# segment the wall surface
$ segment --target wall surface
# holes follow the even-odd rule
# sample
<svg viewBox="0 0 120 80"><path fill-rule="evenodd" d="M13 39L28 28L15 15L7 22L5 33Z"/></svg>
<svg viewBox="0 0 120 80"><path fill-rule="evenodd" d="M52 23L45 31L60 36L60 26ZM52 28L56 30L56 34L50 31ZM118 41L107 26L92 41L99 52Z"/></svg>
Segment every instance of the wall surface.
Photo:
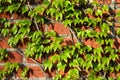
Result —
<svg viewBox="0 0 120 80"><path fill-rule="evenodd" d="M30 58L26 58L20 54L14 49L9 46L6 42L8 40L7 36L5 39L6 41L2 41L4 40L0 39L0 48L5 48L9 51L9 55L7 59L4 61L0 61L0 70L1 70L5 67L3 67L5 63L5 62L9 61L7 62L18 62L25 65L26 66L31 70L28 76L30 77L30 80L45 80L45 78L44 74L38 64L37 65L35 61ZM69 45L73 44L71 37L71 35L69 29L65 27L62 24L58 23L53 24L55 25L50 24L47 26L49 26L47 30L53 30L57 32L59 35L64 37L64 41L63 45ZM96 0L102 4L107 4L112 8L111 11L113 14L113 16L115 12L119 10L120 6L120 0ZM13 13L15 14L11 15L7 13L0 13L0 18L7 18L9 21L11 18L15 20L19 19L23 18L18 15L19 14ZM91 46L95 48L99 46L100 45L96 43L94 39L90 40L90 39L87 40L86 41L85 39L84 44L87 45ZM120 48L120 40L118 37L116 40L115 38L115 43L114 47L119 48ZM28 40L26 40L22 43L19 43L19 48L23 49L22 50L26 49L26 42L24 42ZM114 23L116 30L119 26L120 28L120 23L116 22L114 22ZM49 73L47 72L46 74L51 77L55 75L54 72L49 72ZM22 70L18 70L17 74L16 74L12 77L15 78L14 76L16 76L16 78L19 78L20 74L18 73ZM120 76L120 73L116 74L111 74L112 77L116 76L114 75ZM46 30L46 26L44 24L43 26L43 31L45 31ZM77 41L77 40L74 36L74 43L78 42ZM43 60L39 59L36 61L40 62ZM98 31L99 31L99 29L95 29ZM84 25L83 28L84 30Z"/></svg>

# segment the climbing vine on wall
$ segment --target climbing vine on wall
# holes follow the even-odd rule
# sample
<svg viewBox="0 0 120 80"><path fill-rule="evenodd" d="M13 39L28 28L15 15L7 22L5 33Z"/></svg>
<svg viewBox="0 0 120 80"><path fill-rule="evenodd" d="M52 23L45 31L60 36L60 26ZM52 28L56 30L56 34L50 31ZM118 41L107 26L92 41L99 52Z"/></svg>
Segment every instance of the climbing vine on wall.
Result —
<svg viewBox="0 0 120 80"><path fill-rule="evenodd" d="M88 1L84 0L44 0L40 2L27 0L0 0L0 13L6 13L12 16L14 13L18 14L21 18L16 20L11 17L10 19L4 18L0 18L0 39L4 40L5 37L9 37L8 41L7 42L11 47L15 48L18 53L27 58L31 58L33 60L38 64L39 64L44 73L47 71L51 71L54 69L56 73L56 75L51 79L58 80L76 80L88 78L89 80L98 79L98 80L105 79L112 79L110 75L108 74L113 73L118 73L120 69L119 58L119 52L120 52L119 48L115 47L114 47L116 39L118 38L120 33L120 29L115 30L114 29L113 20L114 20L120 16L119 12L115 14L113 18L111 15L113 15L110 13L108 5L101 5L98 3L93 1L92 3L88 3ZM62 45L64 38L52 30L50 31L43 31L42 28L43 24L47 27L49 27L48 23L52 24L57 23L55 22L62 24L69 29L71 34L71 38L74 43L74 38L76 38L77 42L71 45ZM16 72L20 67L21 69L21 64L17 63L11 63L7 62L5 66L5 69L0 71L0 78L6 77L10 75L13 71ZM6 49L0 49L0 60L3 60L8 57L8 54ZM18 48L19 43L23 43L27 38L27 47L24 52ZM96 47L91 46L85 44L86 39L87 40L93 40L99 45ZM29 69L26 66L25 68L21 74L21 78L26 79L27 75ZM40 63L36 61L38 58L45 59ZM116 79L120 80L120 77L116 75ZM83 75L83 71L87 73L87 75ZM61 70L63 73L65 74L61 74ZM35 4L37 5L33 5L33 3ZM45 73L46 79L47 77ZM84 27L85 29L82 28Z"/></svg>

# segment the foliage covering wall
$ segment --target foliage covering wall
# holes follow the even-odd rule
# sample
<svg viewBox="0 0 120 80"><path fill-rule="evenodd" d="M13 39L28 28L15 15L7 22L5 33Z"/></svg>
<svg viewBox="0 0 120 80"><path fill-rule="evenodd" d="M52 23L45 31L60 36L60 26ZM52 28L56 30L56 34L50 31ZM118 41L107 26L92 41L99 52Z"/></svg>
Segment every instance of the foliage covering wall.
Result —
<svg viewBox="0 0 120 80"><path fill-rule="evenodd" d="M0 48L0 60L6 63L5 64L3 70L0 70L0 79L7 77L8 79L14 73L16 74L19 69L22 69L21 73L19 78L24 79L28 79L30 70L24 63L16 62L12 62L6 61L9 56L9 52L13 50L17 52L25 58L30 58L34 62L39 65L39 66L47 80L49 76L48 73L55 74L50 78L57 80L77 80L82 79L80 80L86 79L91 80L95 79L99 80L106 79L104 80L120 79L119 75L120 67L120 62L119 58L120 54L119 43L120 28L115 26L114 22L119 22L120 12L118 11L114 12L114 8L110 8L109 5L100 5L96 0L89 4L89 1L83 0L42 0L4 0L0 0L0 14L6 14L10 16L10 17L1 16L0 21L0 40L5 42L13 49L4 48L6 47ZM63 25L63 33L66 28L68 31L69 35L61 35L57 30L60 30L60 27L57 25L55 30L54 28L57 23ZM64 44L65 40L68 36L70 38L71 42L67 44ZM20 15L16 20L14 14ZM20 47L20 45L25 43L25 47ZM38 61L39 58L42 61ZM111 76L113 74L116 76ZM53 30L49 28L53 28Z"/></svg>

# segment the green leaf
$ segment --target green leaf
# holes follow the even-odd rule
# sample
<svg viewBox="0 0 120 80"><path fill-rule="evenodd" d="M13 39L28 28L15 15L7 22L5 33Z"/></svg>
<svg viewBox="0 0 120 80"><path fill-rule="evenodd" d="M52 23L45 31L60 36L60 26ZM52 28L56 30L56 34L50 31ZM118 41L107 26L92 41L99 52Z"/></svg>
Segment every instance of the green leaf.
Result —
<svg viewBox="0 0 120 80"><path fill-rule="evenodd" d="M120 80L120 76L116 79L119 80Z"/></svg>
<svg viewBox="0 0 120 80"><path fill-rule="evenodd" d="M17 34L18 28L16 25L13 25L12 29L11 27L11 30L15 36L16 32Z"/></svg>
<svg viewBox="0 0 120 80"><path fill-rule="evenodd" d="M44 0L43 3L42 3L45 8L47 8L51 2L50 0Z"/></svg>
<svg viewBox="0 0 120 80"><path fill-rule="evenodd" d="M3 28L1 32L4 37L7 36L8 32L9 34L9 29L8 28L4 28L4 30Z"/></svg>
<svg viewBox="0 0 120 80"><path fill-rule="evenodd" d="M120 28L118 28L116 32L118 36L119 34L120 36Z"/></svg>
<svg viewBox="0 0 120 80"><path fill-rule="evenodd" d="M48 46L44 48L44 53L45 51L48 55L49 54L51 50L50 46Z"/></svg>
<svg viewBox="0 0 120 80"><path fill-rule="evenodd" d="M72 20L70 20L66 19L66 21L65 19L63 23L67 28L67 26L71 26L72 22Z"/></svg>
<svg viewBox="0 0 120 80"><path fill-rule="evenodd" d="M101 27L100 25L100 27L102 31L102 32L107 33L109 33L110 29L109 25L107 23L103 23Z"/></svg>
<svg viewBox="0 0 120 80"><path fill-rule="evenodd" d="M120 17L120 10L118 13L117 11L116 17Z"/></svg>
<svg viewBox="0 0 120 80"><path fill-rule="evenodd" d="M0 13L4 11L4 7L0 6Z"/></svg>
<svg viewBox="0 0 120 80"><path fill-rule="evenodd" d="M104 50L105 50L105 53L111 52L112 49L113 51L112 47L108 46L106 46Z"/></svg>
<svg viewBox="0 0 120 80"><path fill-rule="evenodd" d="M37 42L41 41L42 33L41 31L36 31L34 32L30 32L29 37L29 39L33 40L31 41L36 41Z"/></svg>
<svg viewBox="0 0 120 80"><path fill-rule="evenodd" d="M95 15L98 16L102 16L103 13L102 10L98 9L95 11Z"/></svg>
<svg viewBox="0 0 120 80"><path fill-rule="evenodd" d="M67 64L67 59L71 56L69 55L71 54L67 53L68 54L64 53L62 54L61 55L61 60L64 60Z"/></svg>
<svg viewBox="0 0 120 80"><path fill-rule="evenodd" d="M10 27L10 22L6 22L4 23L5 27L5 28Z"/></svg>
<svg viewBox="0 0 120 80"><path fill-rule="evenodd" d="M110 69L110 72L112 72L114 71L114 67L110 67L109 71Z"/></svg>
<svg viewBox="0 0 120 80"><path fill-rule="evenodd" d="M93 68L92 61L90 61L86 63L85 69L88 70L89 68Z"/></svg>
<svg viewBox="0 0 120 80"><path fill-rule="evenodd" d="M25 75L26 77L29 70L27 67L24 67L23 70L20 75L22 78L25 78Z"/></svg>
<svg viewBox="0 0 120 80"><path fill-rule="evenodd" d="M55 31L51 30L51 31L45 33L46 35L46 37L55 37L56 35Z"/></svg>
<svg viewBox="0 0 120 80"><path fill-rule="evenodd" d="M73 5L69 5L66 7L66 11L75 11L74 6Z"/></svg>
<svg viewBox="0 0 120 80"><path fill-rule="evenodd" d="M36 7L35 8L33 11L37 14L43 14L43 13L45 9L45 8L39 5Z"/></svg>
<svg viewBox="0 0 120 80"><path fill-rule="evenodd" d="M115 69L118 73L120 69L120 65L119 63L116 67L115 65Z"/></svg>
<svg viewBox="0 0 120 80"><path fill-rule="evenodd" d="M60 79L61 80L62 76L61 74L57 74L57 76L56 74L54 78L53 76L53 80L59 80Z"/></svg>
<svg viewBox="0 0 120 80"><path fill-rule="evenodd" d="M87 17L85 17L84 20L84 22L89 22L89 18Z"/></svg>
<svg viewBox="0 0 120 80"><path fill-rule="evenodd" d="M103 51L102 47L101 47L94 49L94 56L96 54L100 57L101 57L101 53L103 53Z"/></svg>
<svg viewBox="0 0 120 80"><path fill-rule="evenodd" d="M90 8L88 8L84 11L87 13L88 15L88 13L93 14L93 10Z"/></svg>
<svg viewBox="0 0 120 80"><path fill-rule="evenodd" d="M37 23L44 24L44 18L40 17L42 16L37 15L35 18Z"/></svg>
<svg viewBox="0 0 120 80"><path fill-rule="evenodd" d="M56 9L54 8L49 8L51 9L47 10L47 14L50 14L52 18L53 17L54 17L55 12L56 14Z"/></svg>
<svg viewBox="0 0 120 80"><path fill-rule="evenodd" d="M96 41L101 45L105 44L104 43L104 40L100 38L97 38Z"/></svg>
<svg viewBox="0 0 120 80"><path fill-rule="evenodd" d="M108 66L109 66L110 62L110 59L108 58L103 58L102 60L103 64L104 64Z"/></svg>
<svg viewBox="0 0 120 80"><path fill-rule="evenodd" d="M119 59L118 54L111 53L109 57L110 57L111 60L115 61L115 60Z"/></svg>
<svg viewBox="0 0 120 80"><path fill-rule="evenodd" d="M91 54L86 54L86 59L87 61L91 61L93 58Z"/></svg>
<svg viewBox="0 0 120 80"><path fill-rule="evenodd" d="M75 47L79 49L81 49L82 44L78 42L78 43L75 44Z"/></svg>
<svg viewBox="0 0 120 80"><path fill-rule="evenodd" d="M64 60L67 64L67 59L72 57L71 56L70 54L71 54L70 50L66 49L67 50L64 50L62 54L59 56L61 56L61 60Z"/></svg>
<svg viewBox="0 0 120 80"><path fill-rule="evenodd" d="M17 4L12 4L7 7L7 11L9 11L12 15L13 10L14 11L16 12L19 8L21 4L22 3L15 3Z"/></svg>
<svg viewBox="0 0 120 80"><path fill-rule="evenodd" d="M8 53L6 49L1 48L0 51L0 60L2 60L8 57Z"/></svg>
<svg viewBox="0 0 120 80"><path fill-rule="evenodd" d="M63 71L64 71L66 66L68 66L63 62L59 62L57 65L58 71L62 70Z"/></svg>
<svg viewBox="0 0 120 80"><path fill-rule="evenodd" d="M114 43L113 39L106 39L105 41L106 45L110 45L112 47Z"/></svg>
<svg viewBox="0 0 120 80"><path fill-rule="evenodd" d="M103 5L102 8L103 13L105 11L109 11L108 5Z"/></svg>
<svg viewBox="0 0 120 80"><path fill-rule="evenodd" d="M26 13L29 9L28 6L26 6L26 5L22 7L22 14Z"/></svg>
<svg viewBox="0 0 120 80"><path fill-rule="evenodd" d="M61 12L57 12L55 17L57 22L58 19L58 21L62 20L62 18L63 16Z"/></svg>
<svg viewBox="0 0 120 80"><path fill-rule="evenodd" d="M65 6L66 7L69 5L71 5L71 2L67 0L63 3Z"/></svg>
<svg viewBox="0 0 120 80"><path fill-rule="evenodd" d="M82 66L84 62L85 61L81 58L78 58L78 62L80 66Z"/></svg>
<svg viewBox="0 0 120 80"><path fill-rule="evenodd" d="M79 64L77 60L78 59L75 59L69 63L69 66L72 67L77 67Z"/></svg>
<svg viewBox="0 0 120 80"><path fill-rule="evenodd" d="M0 18L0 23L2 23L2 24L8 20L5 18Z"/></svg>
<svg viewBox="0 0 120 80"><path fill-rule="evenodd" d="M79 79L79 70L74 68L75 69L70 69L68 73L68 75L69 75L71 79L77 79L75 80Z"/></svg>
<svg viewBox="0 0 120 80"><path fill-rule="evenodd" d="M7 0L7 2L12 3L12 0Z"/></svg>
<svg viewBox="0 0 120 80"><path fill-rule="evenodd" d="M30 27L31 23L31 21L26 19L22 20L20 20L16 22L16 25L20 27L25 26L26 26Z"/></svg>
<svg viewBox="0 0 120 80"><path fill-rule="evenodd" d="M51 42L49 39L47 39L43 41L43 44L47 44Z"/></svg>
<svg viewBox="0 0 120 80"><path fill-rule="evenodd" d="M31 10L28 12L28 16L32 17L32 18L36 16L36 15L35 11Z"/></svg>
<svg viewBox="0 0 120 80"><path fill-rule="evenodd" d="M51 58L52 62L55 63L56 61L60 61L60 56L58 55L53 55Z"/></svg>
<svg viewBox="0 0 120 80"><path fill-rule="evenodd" d="M50 71L53 65L52 61L48 60L43 63L43 64L45 68L45 71L48 67L49 71Z"/></svg>

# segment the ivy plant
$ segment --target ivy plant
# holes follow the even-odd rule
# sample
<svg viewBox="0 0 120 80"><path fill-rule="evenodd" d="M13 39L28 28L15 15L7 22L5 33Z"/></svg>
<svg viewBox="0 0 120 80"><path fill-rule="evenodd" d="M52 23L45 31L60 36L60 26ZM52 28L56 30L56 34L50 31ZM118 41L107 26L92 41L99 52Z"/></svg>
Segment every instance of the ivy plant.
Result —
<svg viewBox="0 0 120 80"><path fill-rule="evenodd" d="M119 59L119 52L120 52L119 48L115 43L120 33L120 29L115 27L113 17L114 15L114 18L119 20L120 13L112 14L110 10L108 5L100 4L98 2L94 1L90 4L88 0L44 0L40 2L37 2L37 0L33 1L23 0L0 0L0 13L3 14L7 14L11 16L12 17L8 18L4 17L0 18L0 38L4 39L5 37L9 37L8 41L6 41L12 48L17 49L16 51L20 54L26 58L31 58L35 63L40 65L40 67L45 75L45 76L47 80L47 77L46 72L55 71L55 76L51 77L54 80L77 80L81 79L82 80L87 78L89 80L95 79L100 80L108 79L112 80L111 76L109 75L112 73L119 73L120 68ZM55 25L53 24L57 22L64 25L69 30L71 34L71 39L73 43L74 41L73 37L74 38L78 41L77 42L71 45L62 45L64 42L64 37L60 36L59 34L52 30L48 31L49 24ZM13 72L17 72L17 70L22 66L18 63L9 63L9 62L5 65L5 69L0 71L0 80L4 77L10 76ZM0 60L3 60L8 57L8 51L5 49L0 49ZM26 79L29 70L26 66L21 74L21 78ZM19 49L18 50L18 46L25 42L26 42L27 48L23 51ZM87 45L84 42L88 40L96 42L91 44L93 45ZM11 15L15 14L19 15L20 18L16 19ZM42 61L41 63L40 63L36 61L41 57ZM44 26L48 29L47 30L43 30L43 26ZM119 79L119 76L116 76L116 79ZM98 46L97 47L93 46L95 45L98 44ZM27 39L27 43L25 40ZM7 73L6 71L7 68Z"/></svg>

